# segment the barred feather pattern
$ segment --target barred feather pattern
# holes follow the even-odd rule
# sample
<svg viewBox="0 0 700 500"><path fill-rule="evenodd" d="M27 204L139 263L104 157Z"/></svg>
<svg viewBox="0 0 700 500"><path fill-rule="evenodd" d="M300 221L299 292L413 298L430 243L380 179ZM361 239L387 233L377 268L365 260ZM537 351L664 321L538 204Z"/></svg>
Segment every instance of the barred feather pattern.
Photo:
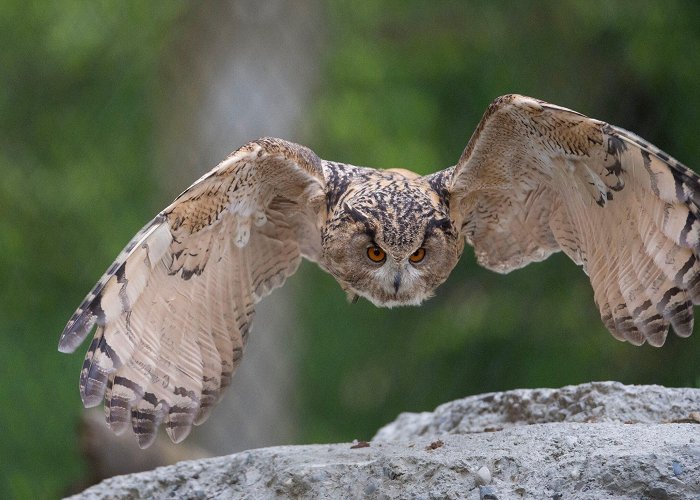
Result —
<svg viewBox="0 0 700 500"><path fill-rule="evenodd" d="M474 246L478 261L487 268L500 272L508 272L562 250L589 275L603 322L616 338L637 345L647 342L655 347L664 344L670 324L679 336L690 336L693 326L693 304L700 303L700 264L698 257L700 238L700 178L692 171L659 149L632 133L567 109L523 96L509 95L496 100L487 111L454 171L450 187L454 217L459 220L468 243Z"/></svg>
<svg viewBox="0 0 700 500"><path fill-rule="evenodd" d="M85 358L80 378L80 392L85 406L95 406L104 400L106 421L117 434L132 428L142 448L151 445L161 422L174 443L185 439L192 427L205 421L241 361L257 302L280 285L298 268L302 255L313 260L318 257L300 239L316 232L316 211L322 206L324 181L319 159L306 148L277 139L262 139L246 145L200 179L134 237L90 293L68 323L58 346L64 353L74 350L96 325L95 335Z"/></svg>

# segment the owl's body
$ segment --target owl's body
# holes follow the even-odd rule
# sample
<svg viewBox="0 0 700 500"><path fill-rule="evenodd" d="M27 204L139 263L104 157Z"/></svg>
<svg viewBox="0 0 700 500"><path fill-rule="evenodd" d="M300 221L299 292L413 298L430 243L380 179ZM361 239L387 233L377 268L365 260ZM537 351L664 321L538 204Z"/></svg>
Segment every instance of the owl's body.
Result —
<svg viewBox="0 0 700 500"><path fill-rule="evenodd" d="M362 296L378 306L417 305L432 295L456 265L466 242L474 247L478 263L498 272L507 272L562 250L589 275L603 323L618 340L662 346L671 325L680 337L693 333L693 304L700 303L700 181L697 175L657 148L629 132L561 107L511 94L493 101L455 166L423 177L405 170L378 170L322 160L305 147L270 137L248 143L192 185L138 233L81 304L61 336L59 350L72 352L96 325L96 332L81 371L80 390L85 406L98 405L104 398L107 421L116 433L132 427L142 447L150 445L161 422L176 443L186 437L192 425L203 422L229 382L242 357L257 302L294 273L303 257L316 263L335 278L352 301Z"/></svg>

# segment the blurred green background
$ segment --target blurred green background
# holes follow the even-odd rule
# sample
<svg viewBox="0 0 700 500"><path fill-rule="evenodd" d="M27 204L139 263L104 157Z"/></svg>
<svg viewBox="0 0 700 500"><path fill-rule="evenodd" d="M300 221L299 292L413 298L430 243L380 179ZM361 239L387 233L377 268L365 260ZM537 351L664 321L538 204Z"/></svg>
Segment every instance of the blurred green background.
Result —
<svg viewBox="0 0 700 500"><path fill-rule="evenodd" d="M87 472L76 441L76 424L82 411L76 386L84 349L70 357L56 351L58 334L77 305L129 238L178 192L162 192L155 167L159 116L178 102L164 102L162 89L168 85L161 61L177 57L184 27L207 3L169 2L29 2L6 0L0 4L0 243L0 334L0 497L57 497ZM300 127L304 141L322 157L361 165L408 168L427 173L455 163L487 105L497 95L514 92L545 99L637 132L691 167L700 165L700 86L700 3L688 1L646 2L561 1L533 2L318 1L313 29L320 31L319 76ZM665 348L635 347L615 341L602 326L586 276L561 254L503 277L480 269L469 252L435 298L421 308L380 310L363 301L350 307L334 280L307 263L292 283L300 321L297 443L370 439L377 428L403 411L428 411L442 402L480 392L525 387L554 386L610 379L630 383L696 386L700 384L700 340L669 337ZM195 177L172 181L184 189Z"/></svg>

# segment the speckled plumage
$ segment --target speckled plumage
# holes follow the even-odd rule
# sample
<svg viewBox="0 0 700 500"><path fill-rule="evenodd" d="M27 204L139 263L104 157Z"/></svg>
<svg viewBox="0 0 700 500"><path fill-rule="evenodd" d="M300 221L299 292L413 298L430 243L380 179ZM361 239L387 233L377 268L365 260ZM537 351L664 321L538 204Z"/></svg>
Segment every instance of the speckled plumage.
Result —
<svg viewBox="0 0 700 500"><path fill-rule="evenodd" d="M527 97L510 95L496 99L489 107L456 165L424 177L405 170L377 170L321 160L308 148L270 137L246 144L186 190L136 235L78 308L61 335L59 350L73 352L95 326L95 335L81 370L80 391L86 407L105 401L106 420L116 433L132 427L142 447L150 445L161 422L176 443L186 437L192 425L204 422L241 360L257 303L296 270L303 256L333 275L352 300L362 296L379 306L416 305L428 298L449 275L459 259L465 242L473 246L480 265L504 273L562 250L589 275L604 324L618 340L662 346L670 324L680 337L692 334L694 304L700 303L700 181L696 174L634 134L567 109Z"/></svg>
<svg viewBox="0 0 700 500"><path fill-rule="evenodd" d="M357 295L364 297L379 306L418 304L432 293L433 289L445 280L459 257L464 243L451 223L447 202L430 184L429 180L406 171L392 170L381 171L326 162L324 165L329 188L327 220L321 230L322 251L320 262L338 281L352 299ZM367 248L375 244L387 253L386 262L378 264L371 262L366 257ZM406 258L422 246L430 250L428 259L415 265L409 263Z"/></svg>

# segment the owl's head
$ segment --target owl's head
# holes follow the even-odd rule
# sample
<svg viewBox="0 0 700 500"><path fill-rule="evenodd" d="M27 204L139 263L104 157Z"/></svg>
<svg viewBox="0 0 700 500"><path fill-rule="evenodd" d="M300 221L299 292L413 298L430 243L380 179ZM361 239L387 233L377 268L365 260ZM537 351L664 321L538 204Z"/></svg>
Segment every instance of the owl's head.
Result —
<svg viewBox="0 0 700 500"><path fill-rule="evenodd" d="M444 282L459 259L464 243L455 229L444 204L426 183L404 179L390 182L365 183L351 192L335 209L322 231L323 263L351 298L362 296L377 306L388 307L403 305L417 305L432 295L437 286Z"/></svg>

